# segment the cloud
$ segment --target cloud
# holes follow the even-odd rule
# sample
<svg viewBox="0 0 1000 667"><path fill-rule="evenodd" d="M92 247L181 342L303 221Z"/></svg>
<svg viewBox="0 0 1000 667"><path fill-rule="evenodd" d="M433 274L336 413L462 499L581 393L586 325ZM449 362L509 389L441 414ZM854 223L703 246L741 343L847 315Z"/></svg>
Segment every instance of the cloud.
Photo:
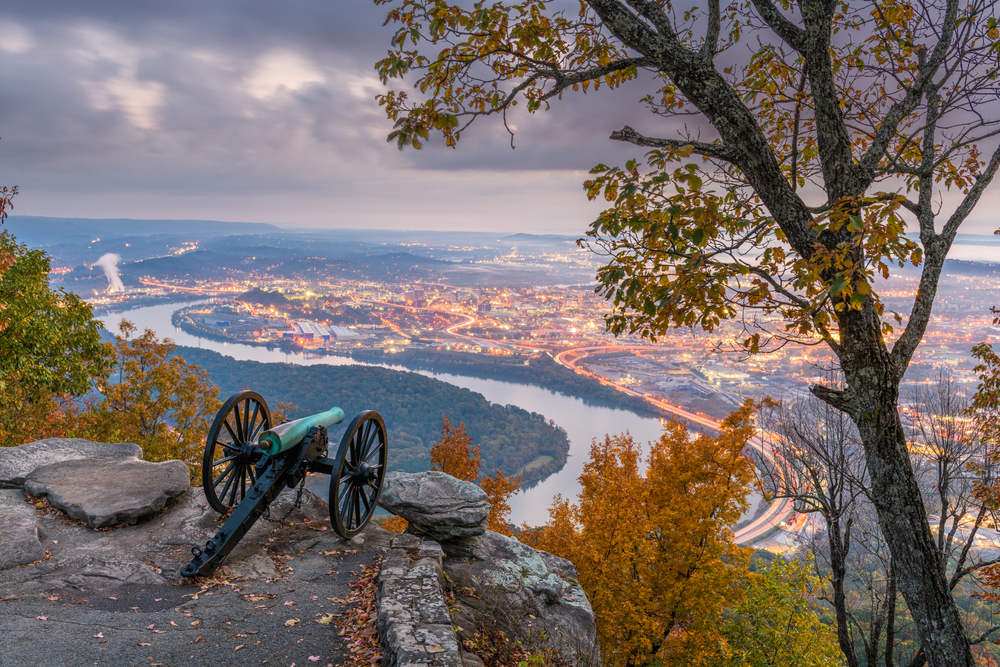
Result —
<svg viewBox="0 0 1000 667"><path fill-rule="evenodd" d="M9 53L16 54L21 54L26 53L34 48L35 44L34 36L31 30L24 26L7 21L0 21L0 49Z"/></svg>
<svg viewBox="0 0 1000 667"><path fill-rule="evenodd" d="M261 55L256 68L247 80L247 86L250 94L259 99L269 99L283 91L297 91L309 84L325 82L325 78L321 71L302 56L289 51L275 50Z"/></svg>
<svg viewBox="0 0 1000 667"><path fill-rule="evenodd" d="M369 2L272 3L261 0L174 0L169 3L122 3L116 0L9 0L0 23L0 137L4 184L22 186L15 211L56 216L257 220L294 225L479 228L581 232L606 202L587 202L581 187L595 163L621 164L645 151L609 140L609 134L627 124L646 134L673 138L681 127L649 113L638 101L657 84L652 78L631 82L617 91L567 92L548 110L529 115L522 106L507 115L508 124L517 128L513 150L501 117L480 118L462 137L456 150L431 137L423 151L399 151L384 139L393 127L374 98L385 90L373 67L386 53L395 27L383 25L386 9ZM412 77L390 85L415 96Z"/></svg>

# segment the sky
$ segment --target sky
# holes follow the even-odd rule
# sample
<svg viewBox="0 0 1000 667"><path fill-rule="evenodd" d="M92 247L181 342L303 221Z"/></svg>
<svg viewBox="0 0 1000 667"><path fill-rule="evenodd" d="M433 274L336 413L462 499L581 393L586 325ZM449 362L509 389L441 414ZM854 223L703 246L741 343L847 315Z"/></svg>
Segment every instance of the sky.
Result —
<svg viewBox="0 0 1000 667"><path fill-rule="evenodd" d="M401 151L384 139L393 128L374 98L386 89L375 74L375 63L386 55L393 27L383 25L386 9L368 0L297 0L281 3L252 0L174 0L170 2L90 0L3 0L0 17L0 185L19 185L14 214L67 217L260 221L287 227L456 230L583 234L605 202L588 202L581 186L596 163L620 164L643 151L608 139L611 132L627 124L646 134L671 137L677 131L639 104L650 82L633 82L615 93L567 94L548 113L510 115L515 149L499 118L479 119L453 150L434 140L422 151ZM962 231L990 234L996 226L991 212L1000 209L1000 187L992 188ZM413 81L396 82L394 88L408 90Z"/></svg>
<svg viewBox="0 0 1000 667"><path fill-rule="evenodd" d="M65 1L28 2L5 0L0 13L0 184L20 186L13 213L49 216L260 221L289 227L501 230L582 234L602 207L587 201L582 185L592 165L642 154L607 139L611 131L650 115L637 103L641 90L629 91L629 105L608 95L588 96L589 105L563 104L559 114L514 115L515 149L498 118L477 122L453 150L434 140L422 151L401 151L384 139L393 127L374 98L386 89L376 75L374 64L387 53L392 26L383 27L385 9L365 0L268 2L222 0L154 2Z"/></svg>

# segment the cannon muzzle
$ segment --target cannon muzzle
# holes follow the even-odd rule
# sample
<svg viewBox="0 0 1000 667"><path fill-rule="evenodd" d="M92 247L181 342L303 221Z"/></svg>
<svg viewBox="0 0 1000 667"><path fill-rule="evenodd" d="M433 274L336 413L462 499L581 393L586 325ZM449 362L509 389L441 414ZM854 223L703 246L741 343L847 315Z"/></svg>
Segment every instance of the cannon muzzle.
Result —
<svg viewBox="0 0 1000 667"><path fill-rule="evenodd" d="M295 446L303 440L313 426L328 428L343 421L345 417L344 411L338 407L334 407L330 410L276 426L259 435L258 446L267 456L274 456Z"/></svg>

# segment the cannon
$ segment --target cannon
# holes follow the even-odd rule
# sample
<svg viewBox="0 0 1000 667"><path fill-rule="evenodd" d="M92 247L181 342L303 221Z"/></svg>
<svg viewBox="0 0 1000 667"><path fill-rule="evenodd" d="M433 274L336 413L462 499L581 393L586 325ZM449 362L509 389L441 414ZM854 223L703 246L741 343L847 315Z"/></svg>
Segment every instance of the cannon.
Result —
<svg viewBox="0 0 1000 667"><path fill-rule="evenodd" d="M257 392L243 391L232 396L223 404L207 435L202 471L204 493L211 507L229 518L205 547L192 547L193 560L180 571L183 577L205 576L219 566L258 520L284 521L270 517L269 506L285 488L299 487L299 494L293 507L298 506L307 472L330 474L329 508L332 527L341 538L348 539L359 533L373 515L381 493L387 460L387 441L384 420L378 412L369 410L359 413L347 427L334 458L328 458L328 428L343 421L345 417L343 410L336 408L298 420L273 425L268 405Z"/></svg>

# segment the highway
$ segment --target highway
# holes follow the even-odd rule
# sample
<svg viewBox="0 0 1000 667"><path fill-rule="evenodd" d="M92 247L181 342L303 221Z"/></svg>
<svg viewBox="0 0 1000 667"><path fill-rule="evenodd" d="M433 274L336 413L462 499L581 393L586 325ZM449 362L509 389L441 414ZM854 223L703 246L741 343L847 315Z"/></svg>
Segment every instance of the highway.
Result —
<svg viewBox="0 0 1000 667"><path fill-rule="evenodd" d="M696 414L664 401L620 385L576 365L585 357L595 353L627 351L631 352L658 351L657 347L628 345L599 345L593 346L570 348L557 353L553 357L556 362L574 372L591 378L618 391L640 398L663 410L686 420L716 431L722 429L719 422L701 414ZM793 510L794 502L789 498L783 498L771 503L764 513L745 526L734 532L734 541L739 544L750 542L761 537L778 525L787 514ZM367 303L388 307L461 316L464 320L446 328L444 332L457 339L487 347L494 347L514 351L517 345L460 334L458 330L471 326L477 320L473 316L444 310L411 306L372 300L358 300ZM787 465L764 442L755 437L747 444L787 472Z"/></svg>
<svg viewBox="0 0 1000 667"><path fill-rule="evenodd" d="M629 345L598 345L566 349L553 355L555 361L574 372L591 378L618 391L643 399L660 409L688 421L715 431L721 430L721 424L705 415L692 413L680 407L615 383L577 365L580 360L594 353L627 351L631 352L658 351L657 347ZM465 319L447 327L443 332L456 339L485 347L501 348L513 352L523 345L479 338L458 333L460 329L466 328L477 322L474 316L440 309L420 307L367 299L356 299L360 302L390 308L429 312L441 315L456 315ZM784 498L771 503L765 512L747 525L734 532L734 538L737 543L745 543L757 539L775 527L793 508L793 500ZM787 472L787 465L760 439L754 438L747 444ZM406 336L398 327L392 327L398 334ZM177 287L165 285L157 285L165 287Z"/></svg>
<svg viewBox="0 0 1000 667"><path fill-rule="evenodd" d="M721 429L721 423L703 415L692 413L682 408L612 382L592 372L577 366L578 362L590 354L619 351L653 351L658 349L651 346L612 346L603 345L597 346L573 348L561 352L553 356L556 362L575 372L597 380L605 385L627 394L641 398L661 409L689 421L717 431ZM776 526L793 508L793 499L783 498L772 502L766 511L749 524L734 532L734 540L738 543L745 543L759 538ZM787 470L787 466L764 442L755 437L747 444L776 464L781 463L780 468Z"/></svg>

